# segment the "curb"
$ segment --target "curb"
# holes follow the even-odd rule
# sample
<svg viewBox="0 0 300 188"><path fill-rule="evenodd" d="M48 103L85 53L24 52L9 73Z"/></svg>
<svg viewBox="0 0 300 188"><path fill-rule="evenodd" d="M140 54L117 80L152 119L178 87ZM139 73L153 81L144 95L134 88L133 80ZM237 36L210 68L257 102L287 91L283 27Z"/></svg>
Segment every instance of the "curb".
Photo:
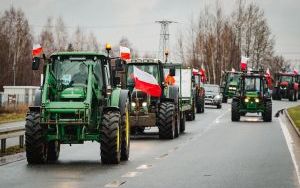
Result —
<svg viewBox="0 0 300 188"><path fill-rule="evenodd" d="M289 115L287 111L287 108L285 108L284 111L286 116L293 127L300 138L300 131L299 131L291 117Z"/></svg>

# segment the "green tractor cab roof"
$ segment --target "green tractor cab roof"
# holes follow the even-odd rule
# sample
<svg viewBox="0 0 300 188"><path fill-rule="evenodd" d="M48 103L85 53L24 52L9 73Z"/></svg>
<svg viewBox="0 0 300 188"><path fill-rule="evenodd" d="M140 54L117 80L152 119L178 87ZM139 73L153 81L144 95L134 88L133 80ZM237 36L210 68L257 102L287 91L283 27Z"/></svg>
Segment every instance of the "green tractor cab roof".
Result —
<svg viewBox="0 0 300 188"><path fill-rule="evenodd" d="M71 58L69 57L82 57L88 59L94 59L96 57L100 57L102 58L107 56L107 55L103 53L93 52L58 52L54 53L49 57L54 58L60 56Z"/></svg>

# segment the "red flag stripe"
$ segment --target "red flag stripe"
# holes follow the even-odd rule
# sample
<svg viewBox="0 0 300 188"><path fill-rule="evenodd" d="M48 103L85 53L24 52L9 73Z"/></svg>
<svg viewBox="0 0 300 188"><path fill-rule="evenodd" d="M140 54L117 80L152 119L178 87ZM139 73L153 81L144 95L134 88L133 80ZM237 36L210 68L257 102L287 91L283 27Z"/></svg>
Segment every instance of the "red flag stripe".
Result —
<svg viewBox="0 0 300 188"><path fill-rule="evenodd" d="M158 85L156 85L149 83L139 80L136 76L135 78L135 88L140 90L152 96L156 97L160 97L161 95L161 87Z"/></svg>

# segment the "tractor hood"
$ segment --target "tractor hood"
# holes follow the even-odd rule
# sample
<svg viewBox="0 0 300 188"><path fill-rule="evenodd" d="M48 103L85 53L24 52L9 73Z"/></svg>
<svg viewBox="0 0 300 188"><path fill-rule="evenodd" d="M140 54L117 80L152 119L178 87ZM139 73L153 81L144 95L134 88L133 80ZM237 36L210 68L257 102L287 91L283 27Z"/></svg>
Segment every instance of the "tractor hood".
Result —
<svg viewBox="0 0 300 188"><path fill-rule="evenodd" d="M69 88L66 88L66 89L62 91L61 96L60 94L61 99L84 99L85 97L85 93L84 88L80 87L73 87Z"/></svg>
<svg viewBox="0 0 300 188"><path fill-rule="evenodd" d="M288 86L288 82L284 81L285 82L281 82L280 85L280 86L287 87Z"/></svg>

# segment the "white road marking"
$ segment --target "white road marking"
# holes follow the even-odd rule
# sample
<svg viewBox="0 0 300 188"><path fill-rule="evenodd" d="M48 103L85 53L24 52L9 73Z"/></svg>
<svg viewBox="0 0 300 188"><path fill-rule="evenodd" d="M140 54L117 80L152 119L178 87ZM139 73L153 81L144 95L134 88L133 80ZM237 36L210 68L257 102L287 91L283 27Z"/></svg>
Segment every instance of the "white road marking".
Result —
<svg viewBox="0 0 300 188"><path fill-rule="evenodd" d="M285 124L283 123L282 118L279 118L279 123L280 121L281 128L283 132L287 145L292 159L295 169L298 180L299 186L300 184L300 174L299 167L296 161L295 153L294 152L293 141L288 129L287 128Z"/></svg>
<svg viewBox="0 0 300 188"><path fill-rule="evenodd" d="M122 181L117 180L113 181L112 182L105 185L105 187L110 188L115 188L119 187L124 184L126 183L126 181Z"/></svg>
<svg viewBox="0 0 300 188"><path fill-rule="evenodd" d="M139 172L133 171L134 172L129 172L121 176L124 178L130 178L135 177L142 173L143 172Z"/></svg>
<svg viewBox="0 0 300 188"><path fill-rule="evenodd" d="M145 164L141 165L135 169L141 170L148 169L152 167L152 165L150 164Z"/></svg>

